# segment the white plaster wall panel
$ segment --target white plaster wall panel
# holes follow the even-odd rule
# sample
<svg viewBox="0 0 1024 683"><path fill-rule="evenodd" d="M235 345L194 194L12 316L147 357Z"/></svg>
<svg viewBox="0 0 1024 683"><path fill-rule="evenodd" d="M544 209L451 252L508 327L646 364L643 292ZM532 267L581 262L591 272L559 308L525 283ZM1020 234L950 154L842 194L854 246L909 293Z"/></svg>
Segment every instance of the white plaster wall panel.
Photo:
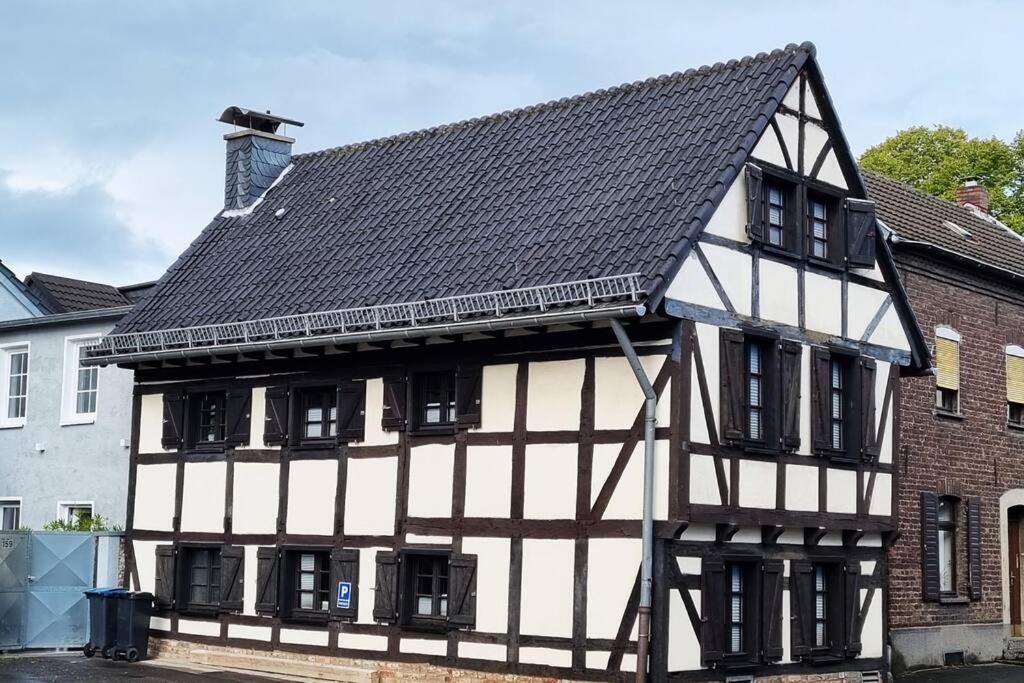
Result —
<svg viewBox="0 0 1024 683"><path fill-rule="evenodd" d="M759 283L761 292L768 295L760 297L760 313L762 319L790 325L796 327L799 323L798 290L797 270L789 265L762 258L759 262L760 272Z"/></svg>
<svg viewBox="0 0 1024 683"><path fill-rule="evenodd" d="M819 170L817 179L823 182L845 190L849 188L834 149L828 152Z"/></svg>
<svg viewBox="0 0 1024 683"><path fill-rule="evenodd" d="M258 626L239 624L228 624L228 638L234 638L269 642L272 637L272 628L268 626Z"/></svg>
<svg viewBox="0 0 1024 683"><path fill-rule="evenodd" d="M719 383L718 379L719 365L719 327L696 322L695 327L708 386L709 402L712 411L711 420L717 431L718 425L717 413L719 404ZM696 443L710 443L704 406L701 396L697 373L696 356L693 357L691 378L690 415L691 440Z"/></svg>
<svg viewBox="0 0 1024 683"><path fill-rule="evenodd" d="M837 336L842 335L842 288L841 281L810 272L805 272L805 324L807 329Z"/></svg>
<svg viewBox="0 0 1024 683"><path fill-rule="evenodd" d="M872 560L868 560L866 561L862 561L858 564L860 564L861 574L862 577L871 577L875 570L877 562Z"/></svg>
<svg viewBox="0 0 1024 683"><path fill-rule="evenodd" d="M220 633L220 622L215 620L206 621L183 619L179 619L178 624L178 632L186 634L205 636L219 637Z"/></svg>
<svg viewBox="0 0 1024 683"><path fill-rule="evenodd" d="M800 95L801 81L798 77L793 83L782 100L782 105L796 111L800 111Z"/></svg>
<svg viewBox="0 0 1024 683"><path fill-rule="evenodd" d="M885 314L869 341L875 344L905 351L910 351L910 343L904 331L897 311L893 305Z"/></svg>
<svg viewBox="0 0 1024 683"><path fill-rule="evenodd" d="M442 517L446 518L451 516L452 486L454 471L454 444L430 444L410 449L409 462L409 515L413 517Z"/></svg>
<svg viewBox="0 0 1024 683"><path fill-rule="evenodd" d="M409 544L432 545L451 545L452 541L452 536L427 535L423 535L411 533L406 533L406 539Z"/></svg>
<svg viewBox="0 0 1024 683"><path fill-rule="evenodd" d="M255 606L257 587L257 559L258 546L244 546L243 589L243 614L250 615L256 615Z"/></svg>
<svg viewBox="0 0 1024 683"><path fill-rule="evenodd" d="M850 282L848 286L847 300L848 310L848 333L850 338L859 340L863 337L868 325L877 312L879 308L889 296L888 292Z"/></svg>
<svg viewBox="0 0 1024 683"><path fill-rule="evenodd" d="M689 526L685 529L681 538L687 541L714 541L716 537L716 530L714 525L702 524L694 524Z"/></svg>
<svg viewBox="0 0 1024 683"><path fill-rule="evenodd" d="M701 574L701 558L695 557L677 556L676 561L678 567L682 574Z"/></svg>
<svg viewBox="0 0 1024 683"><path fill-rule="evenodd" d="M214 462L212 463L185 463L184 470L181 521L181 531L218 533L223 532L226 492L226 462Z"/></svg>
<svg viewBox="0 0 1024 683"><path fill-rule="evenodd" d="M805 173L809 174L816 160L822 149L829 139L828 133L821 127L811 122L807 122L804 128L804 135L805 139L804 150L804 165Z"/></svg>
<svg viewBox="0 0 1024 683"><path fill-rule="evenodd" d="M790 529L785 529L777 541L780 544L804 545L805 541L803 530L802 528L794 528Z"/></svg>
<svg viewBox="0 0 1024 683"><path fill-rule="evenodd" d="M594 379L595 403L595 429L630 429L637 415L645 409L643 393L637 380L625 357L599 357L595 359ZM665 355L646 355L640 357L642 365L649 379L653 384L666 359ZM667 384L662 395L659 399L657 417L659 426L668 426L670 417L670 388Z"/></svg>
<svg viewBox="0 0 1024 683"><path fill-rule="evenodd" d="M818 511L818 487L819 471L817 466L791 465L786 465L786 491L785 506L787 510L802 511Z"/></svg>
<svg viewBox="0 0 1024 683"><path fill-rule="evenodd" d="M745 176L741 171L727 191L721 202L708 222L705 232L741 242L747 242L746 229Z"/></svg>
<svg viewBox="0 0 1024 683"><path fill-rule="evenodd" d="M862 643L862 651L860 656L867 658L881 657L885 649L882 610L884 602L883 595L877 590L863 622L861 637ZM863 605L867 597L868 590L860 589L860 604Z"/></svg>
<svg viewBox="0 0 1024 683"><path fill-rule="evenodd" d="M155 588L155 551L156 547L161 542L141 541L133 541L133 550L136 568L139 580L139 587L141 591L153 592Z"/></svg>
<svg viewBox="0 0 1024 683"><path fill-rule="evenodd" d="M574 540L523 539L523 557L521 611L521 634L560 637L571 637L574 575Z"/></svg>
<svg viewBox="0 0 1024 683"><path fill-rule="evenodd" d="M329 643L329 633L325 630L313 631L313 630L281 628L280 633L280 639L282 643L292 644L321 646L326 647Z"/></svg>
<svg viewBox="0 0 1024 683"><path fill-rule="evenodd" d="M883 418L882 409L887 388L891 364L883 361L876 361L875 405L876 415L876 430L881 428ZM893 455L892 451L893 437L893 413L900 407L895 404L895 394L890 400L888 414L884 416L885 426L883 437L878 444L879 452L879 463L891 463Z"/></svg>
<svg viewBox="0 0 1024 683"><path fill-rule="evenodd" d="M719 310L725 310L725 306L697 256L691 252L687 257L665 294L668 298L691 303Z"/></svg>
<svg viewBox="0 0 1024 683"><path fill-rule="evenodd" d="M620 671L629 672L636 672L636 654L624 654L622 660ZM637 634L633 634L630 639L635 639Z"/></svg>
<svg viewBox="0 0 1024 683"><path fill-rule="evenodd" d="M866 532L862 538L858 542L858 547L882 547L882 540L880 532Z"/></svg>
<svg viewBox="0 0 1024 683"><path fill-rule="evenodd" d="M510 517L512 465L512 446L467 446L466 468L465 505L464 513L466 517Z"/></svg>
<svg viewBox="0 0 1024 683"><path fill-rule="evenodd" d="M891 483L891 475L884 473L876 473L874 488L870 505L869 514L887 516L892 513L892 501L893 495ZM865 492L866 490L870 476L865 475L864 480Z"/></svg>
<svg viewBox="0 0 1024 683"><path fill-rule="evenodd" d="M750 255L728 248L705 243L701 243L700 247L705 255L715 274L737 312L742 315L751 315L752 267L752 260Z"/></svg>
<svg viewBox="0 0 1024 683"><path fill-rule="evenodd" d="M355 458L348 461L345 509L345 532L351 535L387 535L395 532L395 501L397 493L397 456L383 458Z"/></svg>
<svg viewBox="0 0 1024 683"><path fill-rule="evenodd" d="M288 533L334 535L335 502L338 478L338 462L334 460L298 460L290 463L288 482L288 499L286 525Z"/></svg>
<svg viewBox="0 0 1024 683"><path fill-rule="evenodd" d="M151 617L150 624L150 628L154 630L167 631L171 630L170 618L156 617Z"/></svg>
<svg viewBox="0 0 1024 683"><path fill-rule="evenodd" d="M447 652L447 639L427 639L401 638L399 648L400 652L405 653L431 655L444 656Z"/></svg>
<svg viewBox="0 0 1024 683"><path fill-rule="evenodd" d="M672 590L669 594L669 624L668 671L680 671L701 669L699 642L690 621L682 598L678 591ZM701 608L701 594L699 590L690 590L690 595L699 615Z"/></svg>
<svg viewBox="0 0 1024 683"><path fill-rule="evenodd" d="M373 617L373 609L376 586L376 556L379 551L391 549L388 548L378 547L374 548L360 548L359 553L359 593L357 623L366 624L376 623Z"/></svg>
<svg viewBox="0 0 1024 683"><path fill-rule="evenodd" d="M756 544L761 542L761 529L758 527L742 527L732 537L729 542L732 543L745 543Z"/></svg>
<svg viewBox="0 0 1024 683"><path fill-rule="evenodd" d="M252 391L252 395L250 415L250 440L248 445L241 448L251 448L260 449L271 448L263 444L265 430L266 392L266 387L254 387ZM279 445L272 448L280 449Z"/></svg>
<svg viewBox="0 0 1024 683"><path fill-rule="evenodd" d="M753 150L751 154L754 161L763 161L783 168L787 167L785 156L777 136L773 128L769 125L765 129Z"/></svg>
<svg viewBox="0 0 1024 683"><path fill-rule="evenodd" d="M829 467L827 477L827 512L852 514L856 513L857 489L856 472L851 470L840 470Z"/></svg>
<svg viewBox="0 0 1024 683"><path fill-rule="evenodd" d="M386 651L388 646L388 640L386 636L381 636L348 632L343 631L338 634L338 647L346 649L353 649L375 651Z"/></svg>
<svg viewBox="0 0 1024 683"><path fill-rule="evenodd" d="M610 652L604 651L588 650L585 655L585 662L586 668L590 669L605 670L609 660Z"/></svg>
<svg viewBox="0 0 1024 683"><path fill-rule="evenodd" d="M136 470L136 487L133 526L136 529L172 531L173 526L176 488L176 464L139 465Z"/></svg>
<svg viewBox="0 0 1024 683"><path fill-rule="evenodd" d="M506 538L488 538L466 537L463 541L463 553L477 555L477 601L476 630L481 632L504 633L508 625L508 598L510 555L510 540Z"/></svg>
<svg viewBox="0 0 1024 683"><path fill-rule="evenodd" d="M575 496L578 467L578 444L539 444L526 446L525 455L524 500L524 517L528 519L574 519L576 506Z"/></svg>
<svg viewBox="0 0 1024 683"><path fill-rule="evenodd" d="M560 430L579 430L582 385L586 362L582 359L570 359L572 360L535 362L529 364L527 400L527 429L537 431Z"/></svg>
<svg viewBox="0 0 1024 683"><path fill-rule="evenodd" d="M138 447L140 453L152 453L167 452L161 444L163 425L163 394L145 394L141 396L139 430L139 443Z"/></svg>
<svg viewBox="0 0 1024 683"><path fill-rule="evenodd" d="M718 505L722 504L713 457L702 455L691 455L690 474L690 503ZM729 480L729 467L724 467L725 480L728 486Z"/></svg>
<svg viewBox="0 0 1024 683"><path fill-rule="evenodd" d="M550 648L530 647L521 647L519 653L519 659L521 663L561 667L571 667L572 653L568 650L558 650Z"/></svg>
<svg viewBox="0 0 1024 683"><path fill-rule="evenodd" d="M744 507L774 509L776 505L776 495L777 465L773 462L743 459L739 463L739 506Z"/></svg>
<svg viewBox="0 0 1024 683"><path fill-rule="evenodd" d="M641 442L636 445L613 493L603 517L605 519L638 519L642 518L644 451L644 444ZM667 519L668 511L668 487L669 441L660 440L655 443L655 470L654 479L655 485L652 503L654 519ZM596 444L593 451L591 493L591 506L595 502L619 454L622 444Z"/></svg>
<svg viewBox="0 0 1024 683"><path fill-rule="evenodd" d="M458 643L458 657L464 658L505 662L507 657L507 651L506 646L497 644L464 642Z"/></svg>
<svg viewBox="0 0 1024 683"><path fill-rule="evenodd" d="M801 440L797 453L811 456L813 454L811 428L811 415L810 400L811 392L810 388L811 382L811 348L807 345L802 345L801 354L801 375L800 379L801 391L800 430Z"/></svg>
<svg viewBox="0 0 1024 683"><path fill-rule="evenodd" d="M615 638L641 559L641 543L639 539L604 539L592 538L589 543L588 557L587 588L587 634L590 638Z"/></svg>
<svg viewBox="0 0 1024 683"><path fill-rule="evenodd" d="M480 430L486 432L511 432L514 427L514 416L515 410L517 365L513 364L483 366L481 400L481 423Z"/></svg>
<svg viewBox="0 0 1024 683"><path fill-rule="evenodd" d="M280 466L276 463L248 463L236 462L234 466L232 525L232 532L238 534L276 534L276 528L278 509Z"/></svg>
<svg viewBox="0 0 1024 683"><path fill-rule="evenodd" d="M804 113L811 117L821 120L822 116L814 94L814 89L809 78L804 80L805 86Z"/></svg>
<svg viewBox="0 0 1024 683"><path fill-rule="evenodd" d="M819 546L839 546L843 545L843 539L842 532L837 531L833 532L828 532L819 542Z"/></svg>
<svg viewBox="0 0 1024 683"><path fill-rule="evenodd" d="M794 166L794 171L798 161L799 137L799 122L796 116L777 112L774 118L782 134L783 140L791 161ZM781 166L785 167L784 161Z"/></svg>
<svg viewBox="0 0 1024 683"><path fill-rule="evenodd" d="M364 445L392 445L398 443L398 432L392 431L384 431L381 425L383 413L383 378L374 378L366 380L365 423Z"/></svg>

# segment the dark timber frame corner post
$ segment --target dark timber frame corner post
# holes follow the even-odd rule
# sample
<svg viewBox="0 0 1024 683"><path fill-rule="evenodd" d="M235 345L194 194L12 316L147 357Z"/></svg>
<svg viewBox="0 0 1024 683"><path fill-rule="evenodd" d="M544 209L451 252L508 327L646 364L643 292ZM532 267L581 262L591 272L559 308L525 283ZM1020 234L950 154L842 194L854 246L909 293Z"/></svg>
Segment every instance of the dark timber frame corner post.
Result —
<svg viewBox="0 0 1024 683"><path fill-rule="evenodd" d="M642 534L642 555L638 617L637 661L636 676L637 683L644 683L647 671L652 597L653 507L654 454L656 429L657 393L649 379L621 323L614 318L609 322L645 396L645 422L644 439L645 445Z"/></svg>

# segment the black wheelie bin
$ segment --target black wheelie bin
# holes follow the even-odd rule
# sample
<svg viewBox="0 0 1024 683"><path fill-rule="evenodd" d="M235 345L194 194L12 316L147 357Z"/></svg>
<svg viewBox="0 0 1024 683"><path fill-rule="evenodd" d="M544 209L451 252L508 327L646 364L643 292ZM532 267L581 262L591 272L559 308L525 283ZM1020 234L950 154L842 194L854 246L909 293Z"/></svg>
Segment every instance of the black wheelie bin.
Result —
<svg viewBox="0 0 1024 683"><path fill-rule="evenodd" d="M116 633L113 654L113 659L125 659L130 662L136 662L147 658L150 621L153 605L153 594L146 592L126 592L112 595L117 604Z"/></svg>
<svg viewBox="0 0 1024 683"><path fill-rule="evenodd" d="M89 642L84 646L83 651L86 657L91 657L98 653L107 658L112 657L116 634L117 614L118 601L112 596L126 591L120 588L94 588L84 591L88 601L90 622L89 631Z"/></svg>

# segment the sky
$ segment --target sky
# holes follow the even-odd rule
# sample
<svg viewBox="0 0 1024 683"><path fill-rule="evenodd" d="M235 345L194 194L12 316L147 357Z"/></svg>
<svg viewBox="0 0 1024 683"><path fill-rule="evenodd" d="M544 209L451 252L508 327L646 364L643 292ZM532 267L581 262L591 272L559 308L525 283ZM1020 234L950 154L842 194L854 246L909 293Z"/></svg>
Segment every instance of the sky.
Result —
<svg viewBox="0 0 1024 683"><path fill-rule="evenodd" d="M1024 3L960 1L812 2L702 2L567 0L384 2L303 1L263 2L69 0L65 2L0 0L0 259L22 277L35 270L121 285L158 278L223 204L224 125L214 121L227 105L266 110L306 122L295 134L295 152L310 151L474 117L812 40L843 127L856 154L906 126L942 124L964 127L970 135L1009 138L1024 125L1024 84L1019 68L1020 27L1024 24Z"/></svg>

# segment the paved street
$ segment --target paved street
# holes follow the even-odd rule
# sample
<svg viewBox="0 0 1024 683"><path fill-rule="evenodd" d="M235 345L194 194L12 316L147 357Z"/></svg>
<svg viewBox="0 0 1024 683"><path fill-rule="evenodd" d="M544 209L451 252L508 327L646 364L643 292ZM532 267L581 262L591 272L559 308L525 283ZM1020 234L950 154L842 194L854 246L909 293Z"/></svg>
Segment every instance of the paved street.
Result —
<svg viewBox="0 0 1024 683"><path fill-rule="evenodd" d="M989 664L945 669L937 669L906 674L897 678L897 683L1019 683L1024 682L1024 666L1001 664Z"/></svg>
<svg viewBox="0 0 1024 683"><path fill-rule="evenodd" d="M109 681L129 680L173 683L184 682L237 682L257 680L281 680L269 678L257 679L254 675L206 669L197 667L186 670L180 670L150 663L130 664L105 660L98 658L88 659L78 652L62 654L0 656L0 682L53 682L74 680L78 683L98 683Z"/></svg>

